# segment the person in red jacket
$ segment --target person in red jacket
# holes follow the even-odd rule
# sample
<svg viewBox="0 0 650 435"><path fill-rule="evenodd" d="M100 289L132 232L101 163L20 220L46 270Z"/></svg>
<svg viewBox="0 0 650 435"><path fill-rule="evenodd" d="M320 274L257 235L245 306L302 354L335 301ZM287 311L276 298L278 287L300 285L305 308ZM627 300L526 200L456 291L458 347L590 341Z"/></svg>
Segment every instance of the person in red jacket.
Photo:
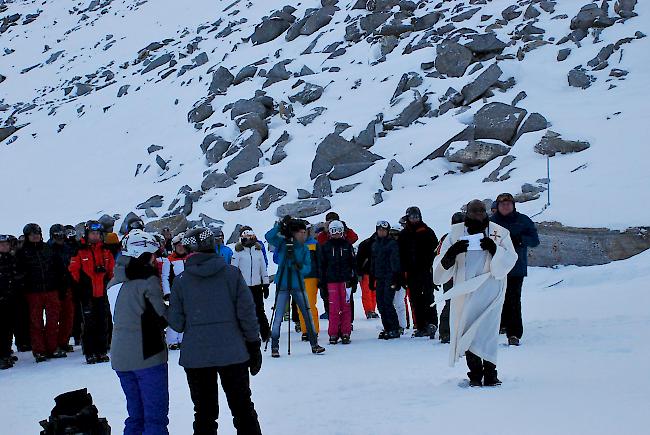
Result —
<svg viewBox="0 0 650 435"><path fill-rule="evenodd" d="M71 259L69 269L82 305L83 314L82 319L83 324L82 343L83 351L88 364L110 361L107 355L108 349L108 303L106 286L112 277L115 263L113 255L103 244L103 225L96 221L88 221L85 226L85 236L81 241L77 255Z"/></svg>
<svg viewBox="0 0 650 435"><path fill-rule="evenodd" d="M329 224L334 221L339 221L343 223L345 229L343 238L349 242L352 245L357 242L359 238L355 231L349 228L344 221L342 221L337 212L330 212L326 214L325 220L326 220L324 228L316 234L316 239L319 245L323 246L330 239L329 228ZM321 297L324 303L325 311L320 317L320 319L329 319L329 294L321 289ZM354 321L354 305L353 298L351 298L352 321Z"/></svg>

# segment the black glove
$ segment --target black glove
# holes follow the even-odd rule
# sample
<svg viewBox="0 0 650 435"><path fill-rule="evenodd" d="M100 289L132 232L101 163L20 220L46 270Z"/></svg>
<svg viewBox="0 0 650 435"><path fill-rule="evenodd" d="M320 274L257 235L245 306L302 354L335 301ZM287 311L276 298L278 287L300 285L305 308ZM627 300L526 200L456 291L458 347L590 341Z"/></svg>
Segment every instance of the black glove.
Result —
<svg viewBox="0 0 650 435"><path fill-rule="evenodd" d="M249 369L252 376L254 376L260 372L262 364L261 341L259 340L254 342L246 342L246 346L250 357L249 362Z"/></svg>
<svg viewBox="0 0 650 435"><path fill-rule="evenodd" d="M495 255L497 248L496 244L492 239L488 237L484 237L480 242L480 245L483 250L487 250L493 257Z"/></svg>
<svg viewBox="0 0 650 435"><path fill-rule="evenodd" d="M262 284L262 288L263 294L264 299L268 299L270 293L269 292L269 284Z"/></svg>
<svg viewBox="0 0 650 435"><path fill-rule="evenodd" d="M518 247L521 246L523 242L522 239L521 235L512 235L511 233L511 239L514 247Z"/></svg>
<svg viewBox="0 0 650 435"><path fill-rule="evenodd" d="M454 265L457 255L466 252L468 248L469 244L469 240L459 240L454 243L447 251L441 261L441 265L446 269L450 269Z"/></svg>
<svg viewBox="0 0 650 435"><path fill-rule="evenodd" d="M346 282L346 288L350 288L353 294L354 293L355 293L358 287L358 281L355 279L349 280L351 281Z"/></svg>

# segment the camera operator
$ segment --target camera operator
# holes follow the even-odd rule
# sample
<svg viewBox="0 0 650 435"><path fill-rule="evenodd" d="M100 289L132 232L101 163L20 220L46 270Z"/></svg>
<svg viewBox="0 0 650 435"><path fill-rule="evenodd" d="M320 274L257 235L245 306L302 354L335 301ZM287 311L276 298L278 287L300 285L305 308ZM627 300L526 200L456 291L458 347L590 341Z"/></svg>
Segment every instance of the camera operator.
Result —
<svg viewBox="0 0 650 435"><path fill-rule="evenodd" d="M276 294L274 319L272 323L272 357L279 357L279 342L281 323L290 297L294 298L306 322L308 338L312 349L313 354L322 354L326 350L319 345L308 303L304 285L304 278L311 270L311 258L309 250L305 245L307 237L307 227L303 221L293 219L289 216L285 216L281 221L276 223L274 227L265 236L268 243L274 247L278 255L278 271L275 278Z"/></svg>

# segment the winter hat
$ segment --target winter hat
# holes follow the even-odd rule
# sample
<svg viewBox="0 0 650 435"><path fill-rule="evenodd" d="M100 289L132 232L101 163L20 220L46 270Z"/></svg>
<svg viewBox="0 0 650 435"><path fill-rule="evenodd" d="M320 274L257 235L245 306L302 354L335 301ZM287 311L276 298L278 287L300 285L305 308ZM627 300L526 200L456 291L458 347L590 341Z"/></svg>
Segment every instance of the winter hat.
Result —
<svg viewBox="0 0 650 435"><path fill-rule="evenodd" d="M452 225L456 224L461 223L464 221L465 217L465 213L461 212L457 212L453 214L451 220Z"/></svg>
<svg viewBox="0 0 650 435"><path fill-rule="evenodd" d="M481 200L476 199L471 201L467 204L466 210L467 210L466 214L466 218L472 220L478 221L482 221L487 218L487 214L486 210L485 205Z"/></svg>
<svg viewBox="0 0 650 435"><path fill-rule="evenodd" d="M214 252L215 246L215 234L208 228L198 227L186 232L182 240L183 245L191 252Z"/></svg>
<svg viewBox="0 0 650 435"><path fill-rule="evenodd" d="M179 243L181 243L185 233L183 232L180 233L172 238L172 246L174 246L178 244Z"/></svg>
<svg viewBox="0 0 650 435"><path fill-rule="evenodd" d="M345 231L345 228L342 222L338 220L334 220L330 222L329 227L329 231L330 235L343 235Z"/></svg>
<svg viewBox="0 0 650 435"><path fill-rule="evenodd" d="M406 213L407 218L416 218L420 220L422 219L422 215L421 211L418 207L414 206L412 206L407 209L405 215Z"/></svg>
<svg viewBox="0 0 650 435"><path fill-rule="evenodd" d="M513 195L509 193L501 193L503 194L499 194L496 199L496 205L499 205L497 204L503 202L507 202L509 201L513 203L514 206L515 201Z"/></svg>
<svg viewBox="0 0 650 435"><path fill-rule="evenodd" d="M339 215L335 212L330 212L326 214L325 220L328 222L336 221L340 220L340 219Z"/></svg>

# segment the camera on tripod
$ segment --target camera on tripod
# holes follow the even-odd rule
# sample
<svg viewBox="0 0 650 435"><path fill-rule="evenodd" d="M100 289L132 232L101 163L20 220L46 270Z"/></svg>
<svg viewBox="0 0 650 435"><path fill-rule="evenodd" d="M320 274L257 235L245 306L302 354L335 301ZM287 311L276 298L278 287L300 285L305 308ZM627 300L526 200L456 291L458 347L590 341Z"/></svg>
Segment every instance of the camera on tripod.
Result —
<svg viewBox="0 0 650 435"><path fill-rule="evenodd" d="M288 243L292 242L294 233L300 229L301 220L295 219L288 215L280 221L280 234L282 234L287 242Z"/></svg>

